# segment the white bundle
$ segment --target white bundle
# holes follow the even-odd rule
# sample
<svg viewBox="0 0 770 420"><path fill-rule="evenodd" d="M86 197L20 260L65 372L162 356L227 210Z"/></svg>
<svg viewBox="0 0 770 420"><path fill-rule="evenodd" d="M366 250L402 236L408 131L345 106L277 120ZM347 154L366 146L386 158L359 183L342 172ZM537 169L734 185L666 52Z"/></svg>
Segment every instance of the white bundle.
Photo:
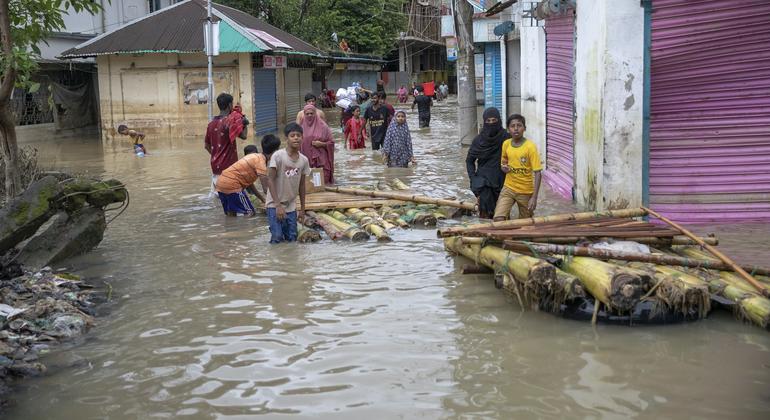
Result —
<svg viewBox="0 0 770 420"><path fill-rule="evenodd" d="M341 98L343 99L338 99L336 103L336 106L342 108L343 110L348 108L352 102L351 100L346 98Z"/></svg>

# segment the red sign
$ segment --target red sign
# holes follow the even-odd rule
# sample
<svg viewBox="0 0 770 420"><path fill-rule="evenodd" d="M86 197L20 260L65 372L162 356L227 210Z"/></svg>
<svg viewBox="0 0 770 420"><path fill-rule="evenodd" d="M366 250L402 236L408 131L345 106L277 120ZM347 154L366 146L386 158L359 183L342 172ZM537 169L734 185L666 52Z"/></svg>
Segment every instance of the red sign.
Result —
<svg viewBox="0 0 770 420"><path fill-rule="evenodd" d="M263 68L273 69L280 68L286 68L287 66L286 57L282 56L277 56L263 55Z"/></svg>

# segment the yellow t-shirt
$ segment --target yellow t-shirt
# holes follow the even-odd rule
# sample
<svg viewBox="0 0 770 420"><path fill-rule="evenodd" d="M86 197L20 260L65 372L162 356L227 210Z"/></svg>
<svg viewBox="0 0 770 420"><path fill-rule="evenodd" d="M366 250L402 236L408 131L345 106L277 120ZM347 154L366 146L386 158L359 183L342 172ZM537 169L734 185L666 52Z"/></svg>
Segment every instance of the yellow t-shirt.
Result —
<svg viewBox="0 0 770 420"><path fill-rule="evenodd" d="M504 186L509 189L517 193L524 194L532 194L534 190L533 172L542 170L541 160L536 147L533 142L525 138L522 144L518 146L512 146L512 139L505 140L502 146L501 166L505 161L512 170L506 174Z"/></svg>

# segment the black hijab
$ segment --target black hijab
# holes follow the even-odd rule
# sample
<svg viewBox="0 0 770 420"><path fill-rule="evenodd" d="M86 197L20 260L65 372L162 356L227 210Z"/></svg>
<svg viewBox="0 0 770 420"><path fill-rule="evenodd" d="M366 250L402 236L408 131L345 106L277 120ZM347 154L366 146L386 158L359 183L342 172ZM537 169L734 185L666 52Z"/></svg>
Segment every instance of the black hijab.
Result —
<svg viewBox="0 0 770 420"><path fill-rule="evenodd" d="M469 150L469 156L475 159L482 159L490 155L499 154L501 150L502 144L507 137L507 133L503 127L500 113L497 108L491 107L486 109L483 114L483 119L484 123L482 131L475 138ZM493 117L498 119L497 123L487 125L486 120Z"/></svg>

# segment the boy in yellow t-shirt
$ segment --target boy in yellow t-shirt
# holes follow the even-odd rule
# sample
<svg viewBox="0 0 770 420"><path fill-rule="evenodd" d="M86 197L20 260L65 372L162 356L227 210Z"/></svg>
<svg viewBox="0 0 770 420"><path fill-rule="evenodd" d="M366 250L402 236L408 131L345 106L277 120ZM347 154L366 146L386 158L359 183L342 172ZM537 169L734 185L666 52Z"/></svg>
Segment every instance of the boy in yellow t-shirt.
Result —
<svg viewBox="0 0 770 420"><path fill-rule="evenodd" d="M537 204L537 199L541 182L541 175L542 167L537 148L534 143L524 137L526 126L525 118L517 113L508 117L507 126L511 138L504 141L502 146L501 165L502 172L506 173L504 185L497 202L494 214L494 220L498 221L508 219L514 203L518 205L519 218L526 218L533 217Z"/></svg>

